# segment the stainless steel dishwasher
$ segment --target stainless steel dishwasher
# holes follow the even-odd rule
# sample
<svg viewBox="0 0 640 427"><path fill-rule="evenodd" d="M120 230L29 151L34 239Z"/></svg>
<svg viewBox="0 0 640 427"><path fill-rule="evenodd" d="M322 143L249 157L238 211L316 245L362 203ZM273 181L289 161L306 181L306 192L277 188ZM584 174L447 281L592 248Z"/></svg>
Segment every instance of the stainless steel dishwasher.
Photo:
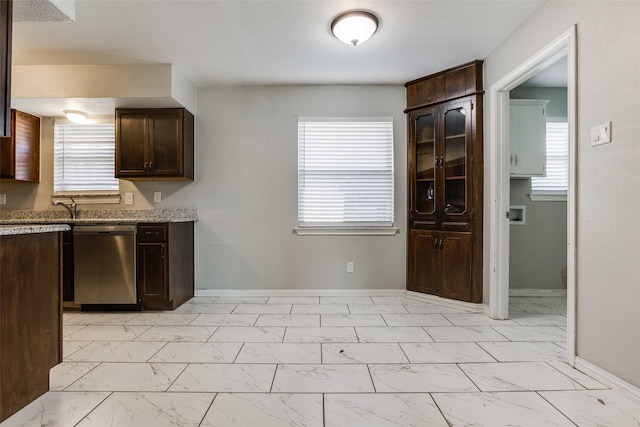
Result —
<svg viewBox="0 0 640 427"><path fill-rule="evenodd" d="M96 225L74 225L73 232L75 302L79 304L137 304L136 279L136 225L118 225L98 224Z"/></svg>

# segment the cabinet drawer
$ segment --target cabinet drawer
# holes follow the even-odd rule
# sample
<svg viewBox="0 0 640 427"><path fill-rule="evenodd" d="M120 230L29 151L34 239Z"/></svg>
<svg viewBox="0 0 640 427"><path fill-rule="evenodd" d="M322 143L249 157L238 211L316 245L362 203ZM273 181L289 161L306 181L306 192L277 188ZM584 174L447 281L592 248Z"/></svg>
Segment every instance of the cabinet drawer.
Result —
<svg viewBox="0 0 640 427"><path fill-rule="evenodd" d="M471 230L471 224L468 222L443 222L442 225L442 229L445 230L460 232L467 232Z"/></svg>
<svg viewBox="0 0 640 427"><path fill-rule="evenodd" d="M139 242L166 242L166 225L162 224L163 225L139 225L138 230L138 238Z"/></svg>

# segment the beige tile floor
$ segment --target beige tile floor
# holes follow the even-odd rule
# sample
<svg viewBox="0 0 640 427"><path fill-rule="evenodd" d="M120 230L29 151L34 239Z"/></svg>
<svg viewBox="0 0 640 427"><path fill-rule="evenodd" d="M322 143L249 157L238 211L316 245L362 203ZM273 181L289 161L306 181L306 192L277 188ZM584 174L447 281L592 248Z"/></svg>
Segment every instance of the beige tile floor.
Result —
<svg viewBox="0 0 640 427"><path fill-rule="evenodd" d="M51 391L2 423L0 427L17 426L217 426L343 426L491 426L640 426L640 406L565 364L566 306L562 298L511 298L511 318L507 321L495 321L485 316L401 297L358 296L354 297L197 297L172 312L118 313L64 313L64 362L51 371Z"/></svg>

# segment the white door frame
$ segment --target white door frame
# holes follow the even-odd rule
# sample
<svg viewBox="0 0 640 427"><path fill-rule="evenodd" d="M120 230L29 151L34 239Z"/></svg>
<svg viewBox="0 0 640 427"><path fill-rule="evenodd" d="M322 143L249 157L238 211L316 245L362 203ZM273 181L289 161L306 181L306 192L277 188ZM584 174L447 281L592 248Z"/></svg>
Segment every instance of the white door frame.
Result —
<svg viewBox="0 0 640 427"><path fill-rule="evenodd" d="M567 360L573 366L575 359L575 312L576 266L575 240L576 234L576 139L577 135L576 96L577 92L576 29L575 25L554 41L491 86L489 92L490 107L489 116L490 135L494 135L488 142L488 156L491 160L488 179L490 195L489 214L490 225L489 242L490 260L489 284L490 290L489 314L496 319L508 319L509 285L509 221L505 214L509 211L510 196L509 127L509 92L548 65L566 54L568 61L567 107L569 131L569 183L567 197Z"/></svg>

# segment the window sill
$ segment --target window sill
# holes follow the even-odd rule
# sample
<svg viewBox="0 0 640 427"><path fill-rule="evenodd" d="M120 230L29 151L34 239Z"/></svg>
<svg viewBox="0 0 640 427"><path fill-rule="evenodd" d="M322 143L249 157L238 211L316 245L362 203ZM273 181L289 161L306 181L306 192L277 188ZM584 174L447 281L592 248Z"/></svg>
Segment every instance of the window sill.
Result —
<svg viewBox="0 0 640 427"><path fill-rule="evenodd" d="M567 201L567 197L566 193L529 193L529 197L531 201L545 201L560 202Z"/></svg>
<svg viewBox="0 0 640 427"><path fill-rule="evenodd" d="M59 200L65 201L71 198L78 204L84 205L93 204L119 204L121 197L119 193L84 193L84 194L69 192L60 192L51 196L52 201Z"/></svg>
<svg viewBox="0 0 640 427"><path fill-rule="evenodd" d="M294 227L293 232L300 236L380 236L393 236L399 232L399 227L343 227L345 228L337 227Z"/></svg>

